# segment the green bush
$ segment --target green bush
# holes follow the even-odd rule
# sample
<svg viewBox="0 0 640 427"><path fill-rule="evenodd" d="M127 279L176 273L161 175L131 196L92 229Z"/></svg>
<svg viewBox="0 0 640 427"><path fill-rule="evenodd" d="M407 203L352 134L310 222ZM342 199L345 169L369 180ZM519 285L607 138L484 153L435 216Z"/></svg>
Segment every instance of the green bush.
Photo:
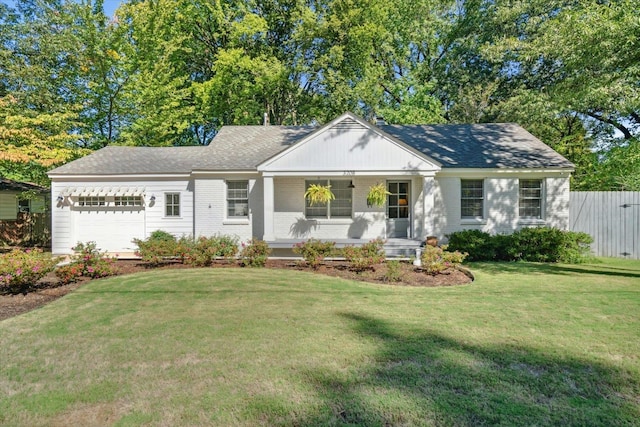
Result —
<svg viewBox="0 0 640 427"><path fill-rule="evenodd" d="M179 257L184 260L185 256L185 252L189 246L185 240L181 238L180 247L174 236L161 230L157 230L152 232L149 238L144 240L140 239L133 239L133 243L139 247L136 253L143 261L152 265L157 265L169 259Z"/></svg>
<svg viewBox="0 0 640 427"><path fill-rule="evenodd" d="M343 248L341 252L345 259L351 264L351 268L356 271L363 271L368 269L372 269L374 265L382 263L385 259L385 255L383 247L385 242L381 239L375 239L358 247L354 246L348 246Z"/></svg>
<svg viewBox="0 0 640 427"><path fill-rule="evenodd" d="M585 233L566 231L548 227L539 227L535 228L524 228L509 235L497 235L493 236L478 230L466 230L449 234L449 248L469 253L469 261L514 261L521 260L539 262L559 262L578 263L588 259L590 250L591 237Z"/></svg>
<svg viewBox="0 0 640 427"><path fill-rule="evenodd" d="M446 246L442 247L437 247L426 245L421 255L421 267L426 273L434 275L443 273L443 272L460 264L465 260L467 254L457 251L449 252Z"/></svg>
<svg viewBox="0 0 640 427"><path fill-rule="evenodd" d="M228 260L235 258L238 252L238 244L236 239L228 236L216 236L212 237L200 237L196 240L190 243L185 239L181 239L176 246L180 249L175 255L183 259L185 263L197 266L208 266L215 260L220 258Z"/></svg>
<svg viewBox="0 0 640 427"><path fill-rule="evenodd" d="M149 240L160 241L168 241L172 242L177 240L176 239L174 235L168 232L161 230L154 230L150 235Z"/></svg>
<svg viewBox="0 0 640 427"><path fill-rule="evenodd" d="M488 233L475 229L469 229L452 233L447 236L449 240L448 245L449 250L467 253L469 261L481 261L495 259L497 254L494 237Z"/></svg>
<svg viewBox="0 0 640 427"><path fill-rule="evenodd" d="M513 254L515 258L527 261L540 262L561 262L576 263L584 261L588 257L592 240L589 235L585 233L566 231L548 227L542 227L538 228L524 228L515 232L511 236L512 240Z"/></svg>
<svg viewBox="0 0 640 427"><path fill-rule="evenodd" d="M52 257L50 253L45 253L39 249L22 250L16 249L8 253L0 255L0 289L3 293L7 292L12 294L25 293L39 280L54 269L59 259Z"/></svg>
<svg viewBox="0 0 640 427"><path fill-rule="evenodd" d="M295 244L293 248L293 252L302 256L311 268L316 269L325 258L334 254L336 250L335 247L335 242L326 241L322 241L314 239L309 239L307 241Z"/></svg>
<svg viewBox="0 0 640 427"><path fill-rule="evenodd" d="M153 265L157 265L168 260L178 260L183 263L198 266L207 266L217 259L224 259L229 260L235 258L238 253L238 242L235 238L224 235L208 237L203 236L196 239L184 236L179 239L164 231L158 230L152 233L147 240L134 239L133 241L138 247L136 253L143 261Z"/></svg>
<svg viewBox="0 0 640 427"><path fill-rule="evenodd" d="M400 267L401 266L400 261L396 260L388 260L386 263L387 269L385 273L384 280L388 282L399 282L402 278L402 273Z"/></svg>
<svg viewBox="0 0 640 427"><path fill-rule="evenodd" d="M264 267L271 251L271 249L265 241L253 238L250 242L242 244L242 248L240 254L240 262L242 266L251 267Z"/></svg>

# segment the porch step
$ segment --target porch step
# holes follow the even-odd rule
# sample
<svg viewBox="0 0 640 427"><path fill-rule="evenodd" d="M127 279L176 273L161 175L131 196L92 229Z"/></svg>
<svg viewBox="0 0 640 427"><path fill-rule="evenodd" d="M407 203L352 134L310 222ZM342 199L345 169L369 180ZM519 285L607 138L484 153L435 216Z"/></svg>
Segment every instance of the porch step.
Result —
<svg viewBox="0 0 640 427"><path fill-rule="evenodd" d="M387 257L392 258L396 257L403 258L409 258L416 255L416 249L421 248L422 241L410 239L399 239L391 238L386 241L384 246L384 250Z"/></svg>
<svg viewBox="0 0 640 427"><path fill-rule="evenodd" d="M383 248L386 256L390 258L408 258L416 256L416 249L421 247L422 241L418 240L401 238L390 238L386 240ZM303 239L278 239L280 240L267 241L268 245L275 251L271 255L281 257L300 257L294 254L291 250L294 245L306 241ZM335 242L337 248L341 248L347 246L358 246L369 242L369 239L324 239Z"/></svg>

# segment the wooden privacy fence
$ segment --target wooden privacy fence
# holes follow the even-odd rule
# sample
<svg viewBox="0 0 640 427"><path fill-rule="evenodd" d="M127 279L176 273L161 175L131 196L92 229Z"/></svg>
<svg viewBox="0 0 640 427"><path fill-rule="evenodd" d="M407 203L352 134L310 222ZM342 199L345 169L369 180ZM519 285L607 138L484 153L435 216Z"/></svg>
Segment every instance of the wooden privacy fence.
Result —
<svg viewBox="0 0 640 427"><path fill-rule="evenodd" d="M16 220L0 220L0 246L47 247L51 247L51 217L50 213L18 213Z"/></svg>
<svg viewBox="0 0 640 427"><path fill-rule="evenodd" d="M592 236L594 241L591 247L595 255L601 256L620 257L634 259L640 259L640 192L570 192L570 230L584 232Z"/></svg>

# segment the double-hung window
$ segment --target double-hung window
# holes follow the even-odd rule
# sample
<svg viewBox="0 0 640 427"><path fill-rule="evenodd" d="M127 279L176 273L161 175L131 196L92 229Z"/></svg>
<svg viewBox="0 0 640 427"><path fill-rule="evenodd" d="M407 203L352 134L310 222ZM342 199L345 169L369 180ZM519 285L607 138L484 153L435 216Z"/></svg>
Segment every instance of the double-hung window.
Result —
<svg viewBox="0 0 640 427"><path fill-rule="evenodd" d="M227 181L227 218L247 218L249 211L248 195L249 193L247 180L239 180L235 181Z"/></svg>
<svg viewBox="0 0 640 427"><path fill-rule="evenodd" d="M542 218L542 180L538 179L521 179L519 182L519 218L539 219Z"/></svg>
<svg viewBox="0 0 640 427"><path fill-rule="evenodd" d="M484 183L482 179L474 179L470 180L461 180L461 219L481 219L484 215Z"/></svg>
<svg viewBox="0 0 640 427"><path fill-rule="evenodd" d="M165 217L180 217L180 193L165 193Z"/></svg>
<svg viewBox="0 0 640 427"><path fill-rule="evenodd" d="M313 184L326 186L330 185L331 190L336 198L325 204L311 206L308 199L305 200L305 216L312 218L351 218L352 214L352 188L350 180L333 180L324 179L320 180L305 180L305 191Z"/></svg>

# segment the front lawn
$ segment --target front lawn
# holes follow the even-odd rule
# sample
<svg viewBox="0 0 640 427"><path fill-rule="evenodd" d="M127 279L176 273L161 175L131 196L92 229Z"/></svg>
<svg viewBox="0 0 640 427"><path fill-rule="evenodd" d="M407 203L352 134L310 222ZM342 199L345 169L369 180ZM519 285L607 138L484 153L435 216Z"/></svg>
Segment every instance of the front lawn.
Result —
<svg viewBox="0 0 640 427"><path fill-rule="evenodd" d="M640 425L640 262L609 260L597 265L547 265L524 263L472 264L478 280L470 285L441 288L420 288L370 284L288 270L242 269L161 270L95 281L43 308L0 322L0 424L5 425L556 425Z"/></svg>

